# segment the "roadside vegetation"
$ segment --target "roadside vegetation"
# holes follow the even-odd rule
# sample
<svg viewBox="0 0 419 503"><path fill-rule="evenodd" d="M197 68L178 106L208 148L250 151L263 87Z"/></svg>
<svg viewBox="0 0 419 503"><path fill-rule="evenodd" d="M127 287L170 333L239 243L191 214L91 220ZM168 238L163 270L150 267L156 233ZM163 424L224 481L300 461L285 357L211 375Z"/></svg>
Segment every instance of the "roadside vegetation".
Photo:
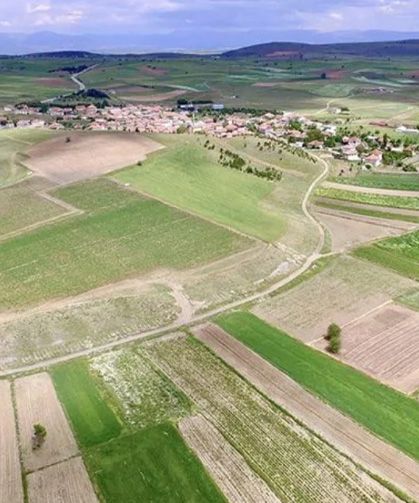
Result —
<svg viewBox="0 0 419 503"><path fill-rule="evenodd" d="M269 325L250 313L244 312L237 312L221 316L216 320L217 324L280 370L314 394L353 419L369 430L414 458L419 460L419 445L417 441L419 434L419 403L403 394L383 385L364 374L320 352L309 347L280 330Z"/></svg>

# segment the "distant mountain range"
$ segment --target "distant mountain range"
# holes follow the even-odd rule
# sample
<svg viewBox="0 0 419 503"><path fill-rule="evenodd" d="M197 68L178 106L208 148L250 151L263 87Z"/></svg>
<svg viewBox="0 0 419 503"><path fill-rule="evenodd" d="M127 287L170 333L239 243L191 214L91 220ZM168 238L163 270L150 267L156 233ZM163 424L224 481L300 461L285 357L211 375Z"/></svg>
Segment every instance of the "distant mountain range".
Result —
<svg viewBox="0 0 419 503"><path fill-rule="evenodd" d="M0 54L10 55L69 50L111 54L118 53L183 52L224 52L231 48L243 46L251 46L251 48L240 49L242 56L246 51L256 55L256 51L264 56L273 48L273 44L251 45L260 42L261 33L249 31L244 34L238 34L233 31L229 32L218 33L202 30L198 41L196 37L187 31L181 31L163 35L131 34L117 34L99 35L95 34L75 35L60 34L52 32L39 32L31 34L13 33L0 33ZM327 33L319 33L314 31L293 30L277 32L263 32L263 39L284 40L291 44L289 49L284 48L288 44L280 44L272 51L299 50L306 54L315 52L311 44L320 44L325 47L321 51L330 51L330 44L347 43L359 46L354 49L364 51L358 43L369 43L383 40L392 42L402 40L419 39L419 33L406 33L382 31L375 31L357 32L347 31ZM387 47L380 44L369 48L373 51L387 50L398 51L407 55L408 51L417 51L412 44L401 43L397 46L391 44ZM230 51L229 55L233 55L238 51ZM341 50L350 50L349 46ZM410 55L419 56L419 52Z"/></svg>

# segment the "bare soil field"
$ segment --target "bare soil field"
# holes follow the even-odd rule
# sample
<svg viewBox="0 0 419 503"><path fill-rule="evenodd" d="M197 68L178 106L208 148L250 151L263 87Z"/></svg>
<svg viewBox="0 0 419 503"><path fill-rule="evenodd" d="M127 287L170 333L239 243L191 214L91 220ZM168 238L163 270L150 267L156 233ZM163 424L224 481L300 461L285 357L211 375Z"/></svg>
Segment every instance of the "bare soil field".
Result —
<svg viewBox="0 0 419 503"><path fill-rule="evenodd" d="M187 443L194 451L222 491L230 503L276 503L280 501L261 478L256 475L250 468L243 457L232 447L212 424L202 416L186 417L179 424L181 433Z"/></svg>
<svg viewBox="0 0 419 503"><path fill-rule="evenodd" d="M37 470L72 457L78 453L78 448L64 412L58 399L50 377L46 372L17 379L15 383L17 412L19 429L20 442L25 469L29 471ZM47 430L47 435L44 445L38 450L32 450L32 442L33 426L38 423L42 424Z"/></svg>
<svg viewBox="0 0 419 503"><path fill-rule="evenodd" d="M346 362L372 375L383 382L392 386L403 392L412 393L419 387L419 313L394 303L390 303L359 319L353 321L343 327L342 338L342 350L340 356ZM325 344L320 340L313 345L323 349Z"/></svg>
<svg viewBox="0 0 419 503"><path fill-rule="evenodd" d="M98 501L81 457L76 457L69 460L29 474L28 480L29 503L97 503Z"/></svg>
<svg viewBox="0 0 419 503"><path fill-rule="evenodd" d="M121 96L122 99L127 99L131 101L138 102L148 103L149 102L159 102L173 99L186 94L186 90L179 89L175 90L161 93L142 95L139 94L126 96Z"/></svg>
<svg viewBox="0 0 419 503"><path fill-rule="evenodd" d="M11 386L9 381L0 381L0 501L10 503L23 503L23 493L21 473L17 438L14 413L11 392Z"/></svg>
<svg viewBox="0 0 419 503"><path fill-rule="evenodd" d="M316 208L315 214L324 226L330 231L332 239L332 251L347 251L361 244L371 241L391 236L397 236L415 229L416 225L401 221L378 219L360 215L352 214L324 208Z"/></svg>
<svg viewBox="0 0 419 503"><path fill-rule="evenodd" d="M74 133L66 135L61 135L32 147L26 152L29 157L26 162L27 167L36 173L45 177L57 183L65 184L102 175L144 160L147 155L164 147L158 143L139 134L98 132L96 133ZM67 143L67 137L71 139Z"/></svg>
<svg viewBox="0 0 419 503"><path fill-rule="evenodd" d="M319 434L338 449L359 462L372 472L391 482L416 498L419 498L419 464L393 447L369 433L350 419L315 397L273 366L218 327L211 325L205 325L194 330L194 334L221 358L278 405L300 420L312 430ZM398 501L391 495L384 488L379 487L385 501ZM375 486L376 482L370 479L368 484Z"/></svg>
<svg viewBox="0 0 419 503"><path fill-rule="evenodd" d="M60 77L50 78L47 77L43 78L38 78L35 82L43 86L54 88L71 88L74 86L73 85L70 81L65 78Z"/></svg>
<svg viewBox="0 0 419 503"><path fill-rule="evenodd" d="M280 84L280 81L276 82L259 82L252 84L253 87L264 88L270 88L274 87L279 84Z"/></svg>
<svg viewBox="0 0 419 503"><path fill-rule="evenodd" d="M288 291L257 304L252 310L257 316L306 342L310 342L316 340L324 335L329 324L334 322L340 325L344 325L411 289L417 286L415 282L404 278L379 266L348 256L343 255L331 262L323 271Z"/></svg>

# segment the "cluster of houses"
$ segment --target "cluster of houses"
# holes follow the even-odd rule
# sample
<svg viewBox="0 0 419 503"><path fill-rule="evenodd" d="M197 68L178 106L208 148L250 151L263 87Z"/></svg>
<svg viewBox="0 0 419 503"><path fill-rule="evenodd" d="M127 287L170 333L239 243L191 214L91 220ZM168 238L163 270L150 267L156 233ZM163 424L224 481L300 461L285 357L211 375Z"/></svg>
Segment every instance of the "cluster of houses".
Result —
<svg viewBox="0 0 419 503"><path fill-rule="evenodd" d="M39 128L62 129L79 129L95 131L122 131L144 133L164 133L173 134L183 132L211 135L222 139L255 134L271 139L280 139L293 144L297 147L326 150L336 157L351 162L359 162L375 167L379 166L383 160L382 142L378 136L370 134L367 139L356 136L342 136L339 131L341 124L326 123L313 120L292 112L250 114L235 112L229 113L220 108L219 113L213 109L211 113L196 113L190 110L174 109L158 105L134 105L98 107L92 104L69 107L48 106L47 110L26 105L4 108L4 116L0 118L0 128ZM401 147L390 145L385 147L397 150Z"/></svg>

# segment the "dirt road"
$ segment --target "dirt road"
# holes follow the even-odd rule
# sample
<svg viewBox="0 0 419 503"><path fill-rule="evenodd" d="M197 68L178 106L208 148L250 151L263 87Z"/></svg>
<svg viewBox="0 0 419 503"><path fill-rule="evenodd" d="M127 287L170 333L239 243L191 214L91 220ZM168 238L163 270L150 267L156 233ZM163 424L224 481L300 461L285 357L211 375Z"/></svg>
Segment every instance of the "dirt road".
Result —
<svg viewBox="0 0 419 503"><path fill-rule="evenodd" d="M277 404L299 419L309 428L319 434L330 443L372 472L389 481L415 498L419 500L419 463L365 430L352 420L318 399L305 390L287 376L215 325L208 324L197 328L193 330L195 335L228 364Z"/></svg>

